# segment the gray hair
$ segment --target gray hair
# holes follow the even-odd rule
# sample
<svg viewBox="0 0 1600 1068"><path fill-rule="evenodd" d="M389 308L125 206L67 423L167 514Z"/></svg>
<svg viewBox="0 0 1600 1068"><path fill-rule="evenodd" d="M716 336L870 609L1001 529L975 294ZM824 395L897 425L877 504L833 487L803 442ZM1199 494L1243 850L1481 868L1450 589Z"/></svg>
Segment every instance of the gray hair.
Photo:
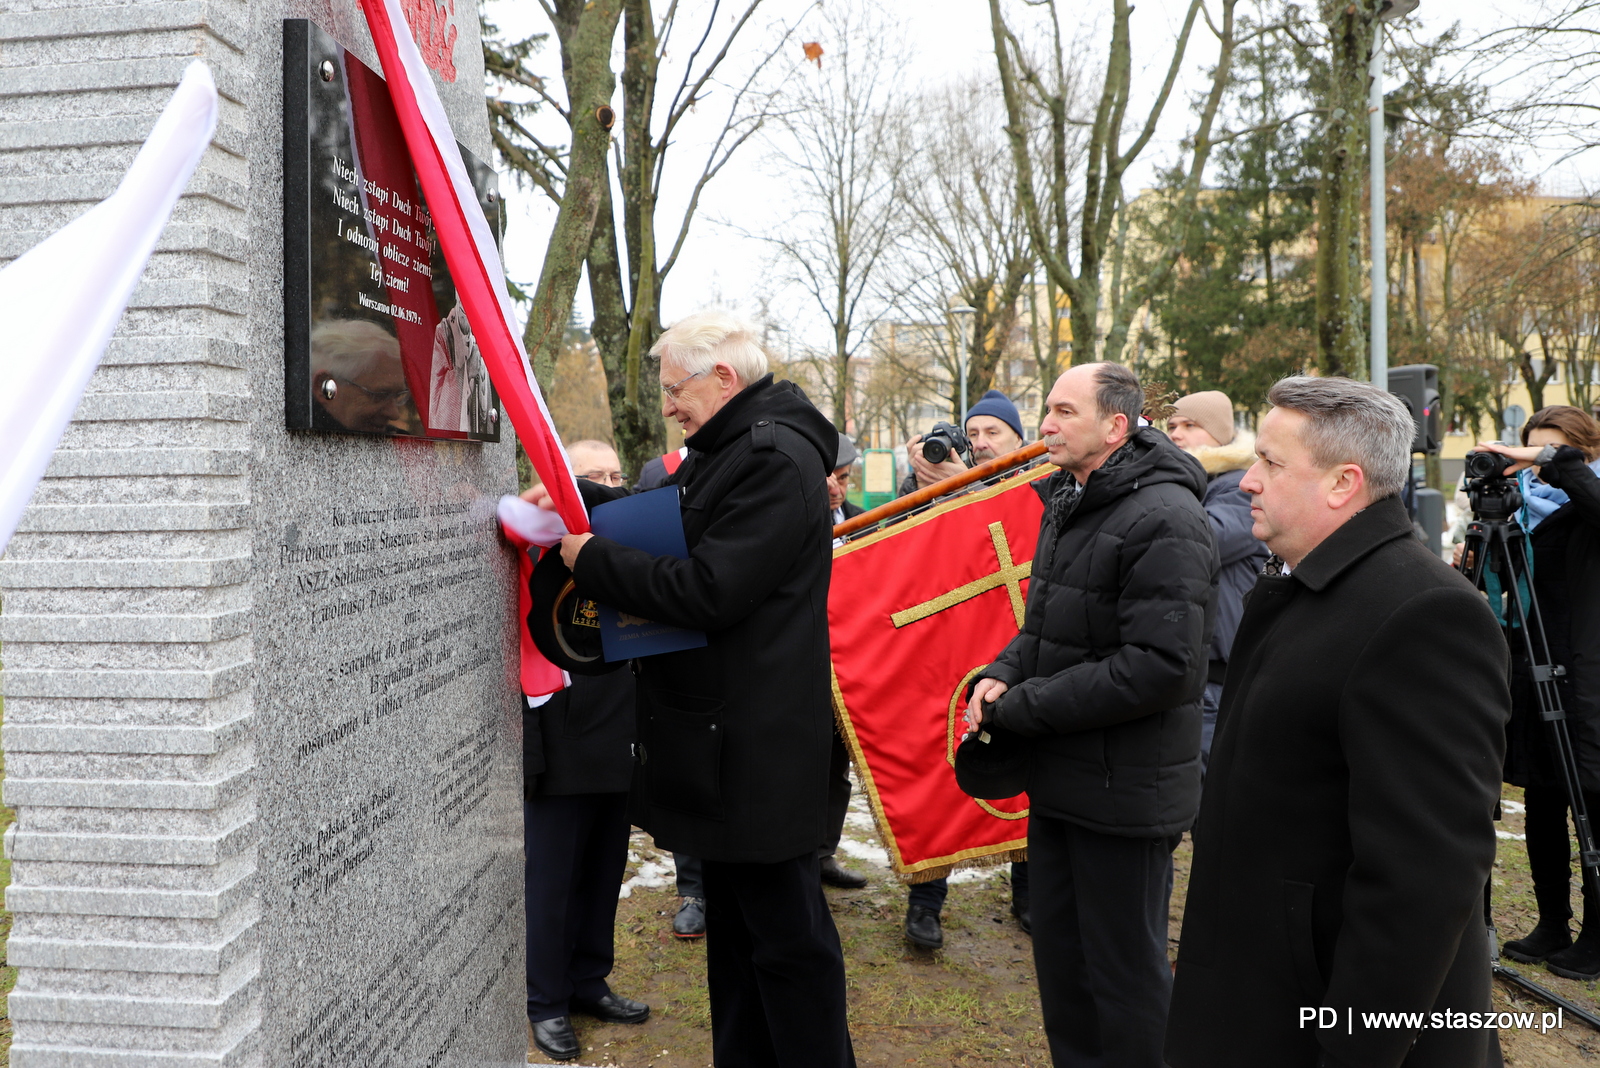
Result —
<svg viewBox="0 0 1600 1068"><path fill-rule="evenodd" d="M400 361L400 347L395 337L376 323L369 320L324 320L314 324L310 338L312 375L323 372L348 380L357 378L383 363Z"/></svg>
<svg viewBox="0 0 1600 1068"><path fill-rule="evenodd" d="M683 318L662 333L650 350L650 354L678 365L686 374L709 373L717 363L725 363L733 369L742 385L748 386L766 374L768 369L767 356L758 342L755 327L724 311L708 310Z"/></svg>
<svg viewBox="0 0 1600 1068"><path fill-rule="evenodd" d="M1338 377L1320 378L1296 375L1276 382L1268 396L1269 404L1303 414L1309 419L1303 438L1314 463L1324 468L1353 463L1364 471L1374 501L1400 494L1411 469L1411 445L1415 436L1415 424L1403 401L1369 383Z"/></svg>
<svg viewBox="0 0 1600 1068"><path fill-rule="evenodd" d="M1144 391L1133 371L1121 364L1112 362L1102 362L1095 365L1096 405L1101 419L1123 413L1127 418L1130 435L1137 429L1145 400Z"/></svg>

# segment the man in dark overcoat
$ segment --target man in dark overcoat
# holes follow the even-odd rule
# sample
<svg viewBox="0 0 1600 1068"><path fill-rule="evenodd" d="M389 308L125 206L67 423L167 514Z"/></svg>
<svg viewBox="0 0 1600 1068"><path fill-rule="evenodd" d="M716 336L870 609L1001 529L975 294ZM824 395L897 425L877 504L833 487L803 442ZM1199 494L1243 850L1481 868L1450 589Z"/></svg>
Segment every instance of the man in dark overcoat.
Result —
<svg viewBox="0 0 1600 1068"><path fill-rule="evenodd" d="M828 840L827 797L830 747L834 733L827 618L831 531L826 479L834 465L839 433L792 382L774 382L752 328L723 313L707 312L686 319L664 332L651 352L660 355L664 414L684 426L689 455L668 484L678 488L689 557L658 557L591 534L567 535L560 549L584 594L632 615L706 632L706 647L637 659L639 740L632 817L664 849L703 858L714 1060L718 1065L837 1068L855 1064L845 1019L844 965L838 936L821 887L818 850ZM584 484L587 501L622 494Z"/></svg>
<svg viewBox="0 0 1600 1068"><path fill-rule="evenodd" d="M1132 372L1118 364L1086 364L1065 372L1051 389L1040 431L1059 472L1037 485L1047 502L1032 568L1022 631L979 676L968 712L969 723L990 722L1030 740L1032 753L1028 775L1031 927L1045 1029L1055 1066L1161 1068L1161 1040L1171 987L1167 929L1172 850L1194 818L1200 793L1200 695L1206 679L1218 565L1210 522L1200 504L1206 481L1201 465L1156 429L1138 426L1144 393Z"/></svg>
<svg viewBox="0 0 1600 1068"><path fill-rule="evenodd" d="M1506 641L1484 600L1466 580L1418 542L1398 493L1410 473L1413 421L1401 401L1371 385L1343 379L1289 378L1275 386L1257 440L1258 459L1240 484L1252 496L1255 533L1273 553L1249 598L1235 641L1199 820L1165 1050L1171 1068L1475 1068L1501 1063L1493 1028L1456 1026L1429 1014L1487 1012L1490 1008L1490 962L1483 916L1484 892L1495 854L1494 825L1509 704Z"/></svg>

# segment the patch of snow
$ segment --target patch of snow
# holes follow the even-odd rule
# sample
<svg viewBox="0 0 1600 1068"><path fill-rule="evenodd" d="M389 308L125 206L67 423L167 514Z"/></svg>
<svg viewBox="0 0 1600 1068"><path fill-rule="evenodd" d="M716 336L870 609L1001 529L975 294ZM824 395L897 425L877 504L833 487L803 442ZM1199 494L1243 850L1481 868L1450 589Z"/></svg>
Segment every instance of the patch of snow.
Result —
<svg viewBox="0 0 1600 1068"><path fill-rule="evenodd" d="M839 844L839 851L853 858L870 862L880 867L886 868L890 866L889 858L886 850L881 846L860 841L847 837L842 837Z"/></svg>
<svg viewBox="0 0 1600 1068"><path fill-rule="evenodd" d="M619 892L619 899L629 898L634 888L639 887L649 889L661 888L675 882L676 870L670 854L655 854L649 857L644 857L630 849L627 863L634 868L634 874L621 885Z"/></svg>

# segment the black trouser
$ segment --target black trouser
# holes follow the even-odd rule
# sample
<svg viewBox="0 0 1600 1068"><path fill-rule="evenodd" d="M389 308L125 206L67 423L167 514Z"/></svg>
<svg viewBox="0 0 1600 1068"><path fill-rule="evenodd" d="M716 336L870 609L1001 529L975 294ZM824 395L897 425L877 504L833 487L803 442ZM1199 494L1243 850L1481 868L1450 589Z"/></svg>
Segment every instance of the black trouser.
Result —
<svg viewBox="0 0 1600 1068"><path fill-rule="evenodd" d="M855 1061L846 1023L845 972L838 934L822 890L817 855L812 853L773 864L734 863L703 860L707 919L707 971L712 1020L714 1064L719 1068L853 1068Z"/></svg>
<svg viewBox="0 0 1600 1068"><path fill-rule="evenodd" d="M569 1000L598 1001L610 992L606 981L614 962L613 932L620 884L625 869L629 828L626 792L560 796L537 796L524 802L525 854L527 1012L531 1022L569 1015Z"/></svg>
<svg viewBox="0 0 1600 1068"><path fill-rule="evenodd" d="M673 853L676 872L676 889L679 896L705 899L702 862L698 857L680 853Z"/></svg>
<svg viewBox="0 0 1600 1068"><path fill-rule="evenodd" d="M1029 819L1032 939L1045 1028L1055 1068L1159 1068L1173 977L1167 956L1169 881L1176 838L1136 838L1106 835L1035 812Z"/></svg>
<svg viewBox="0 0 1600 1068"><path fill-rule="evenodd" d="M908 907L922 907L941 912L948 894L948 879L941 878L911 885L908 896ZM1027 860L1011 863L1011 878L1013 902L1024 908L1028 907L1029 897L1029 872Z"/></svg>
<svg viewBox="0 0 1600 1068"><path fill-rule="evenodd" d="M1572 874L1572 845L1568 825L1568 796L1563 786L1529 786L1525 790L1525 831L1530 870L1541 919L1560 920L1570 915L1570 882ZM1592 899L1587 886L1583 886L1584 912L1584 930L1593 939L1600 936L1600 926L1590 926L1600 922L1600 913ZM1600 817L1600 793L1584 792L1584 801L1592 823Z"/></svg>
<svg viewBox="0 0 1600 1068"><path fill-rule="evenodd" d="M833 733L828 777L827 810L829 841L818 850L818 857L828 857L836 854L847 813L852 788L849 778L849 760L847 748L837 729Z"/></svg>

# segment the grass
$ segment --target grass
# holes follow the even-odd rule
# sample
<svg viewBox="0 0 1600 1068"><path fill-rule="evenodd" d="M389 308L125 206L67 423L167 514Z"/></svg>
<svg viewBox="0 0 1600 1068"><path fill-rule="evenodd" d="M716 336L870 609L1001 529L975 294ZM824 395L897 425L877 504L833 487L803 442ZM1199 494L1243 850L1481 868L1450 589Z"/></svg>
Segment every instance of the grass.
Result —
<svg viewBox="0 0 1600 1068"><path fill-rule="evenodd" d="M1007 876L953 886L944 913L945 949L929 953L910 947L901 935L906 890L886 870L873 867L865 890L827 893L846 955L850 1029L861 1068L916 1066L1049 1068L1033 974L1032 945L1010 917ZM605 1025L579 1016L574 1019L584 1053L574 1064L628 1068L707 1068L711 1062L703 944L672 939L669 926L678 901L670 885L659 889L636 888L618 907L617 964L610 981L617 992L652 1004L652 1018L641 1026ZM1501 1031L1506 1064L1515 1068L1557 1068L1600 1063L1600 1034L1570 1020L1560 1032ZM1494 912L1502 941L1525 934L1535 921L1525 847L1522 841L1502 838L1494 874ZM1524 975L1583 1006L1600 1011L1600 982L1580 983L1554 976L1538 965L1517 966ZM1186 839L1175 854L1175 887L1170 919L1170 950L1175 957L1191 850ZM1497 1011L1545 1011L1546 1005L1496 982L1493 1000ZM1522 816L1509 805L1500 829L1521 835ZM1505 799L1520 805L1522 791L1507 786ZM636 836L635 853L648 854L648 839ZM1582 915L1574 880L1574 913ZM530 1048L530 1061L547 1060Z"/></svg>

